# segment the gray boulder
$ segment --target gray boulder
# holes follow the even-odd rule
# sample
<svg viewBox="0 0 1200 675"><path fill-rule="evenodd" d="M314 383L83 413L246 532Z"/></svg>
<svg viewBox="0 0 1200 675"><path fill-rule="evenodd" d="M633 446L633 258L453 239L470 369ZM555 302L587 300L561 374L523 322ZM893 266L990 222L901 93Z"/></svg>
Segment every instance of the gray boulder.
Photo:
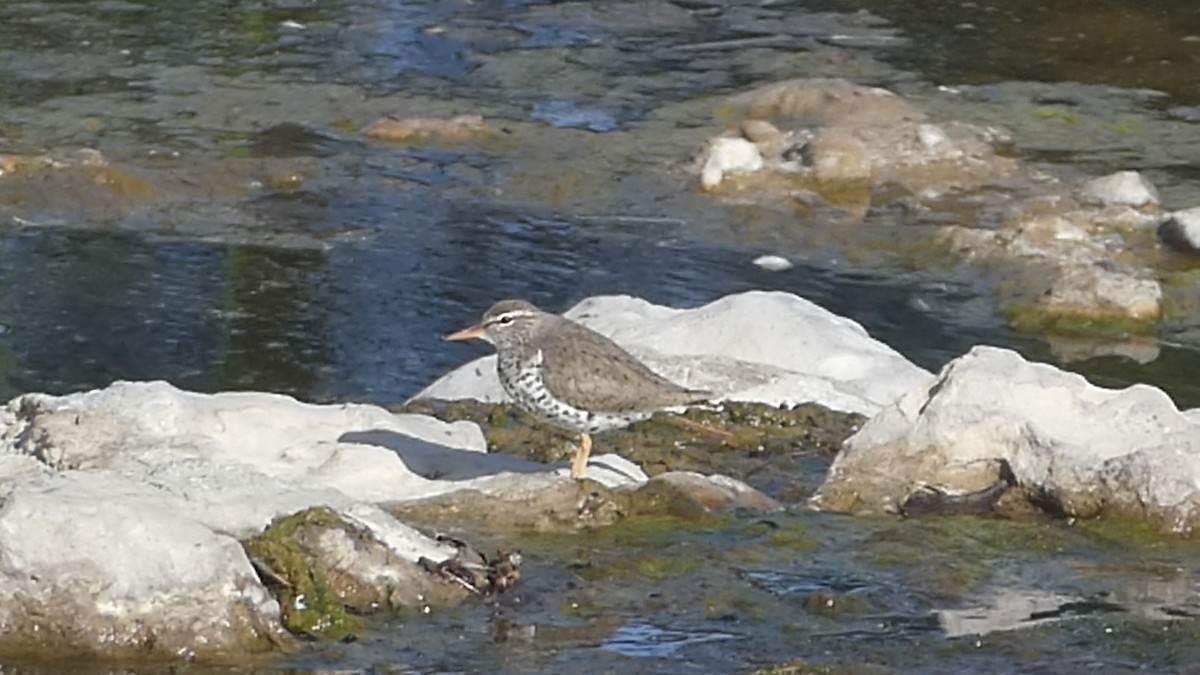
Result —
<svg viewBox="0 0 1200 675"><path fill-rule="evenodd" d="M812 502L813 507L860 512L896 511L916 490L929 485L946 492L971 492L1000 479L1000 459L1008 463L1019 485L1049 502L1054 510L1080 519L1110 513L1144 519L1170 532L1190 532L1200 520L1200 415L1196 411L1180 412L1165 393L1147 385L1135 385L1119 391L1093 386L1082 377L1044 364L1030 363L1013 351L979 346L946 366L933 384L915 389L869 421L846 444Z"/></svg>

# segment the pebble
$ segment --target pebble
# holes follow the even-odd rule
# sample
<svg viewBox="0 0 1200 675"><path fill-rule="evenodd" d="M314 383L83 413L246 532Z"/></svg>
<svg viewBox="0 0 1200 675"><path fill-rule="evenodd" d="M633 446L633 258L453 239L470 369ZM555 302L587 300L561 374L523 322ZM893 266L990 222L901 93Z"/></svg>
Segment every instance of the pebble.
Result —
<svg viewBox="0 0 1200 675"><path fill-rule="evenodd" d="M776 255L763 255L753 259L753 264L763 269L770 271L783 271L791 268L794 266L792 262L784 257Z"/></svg>

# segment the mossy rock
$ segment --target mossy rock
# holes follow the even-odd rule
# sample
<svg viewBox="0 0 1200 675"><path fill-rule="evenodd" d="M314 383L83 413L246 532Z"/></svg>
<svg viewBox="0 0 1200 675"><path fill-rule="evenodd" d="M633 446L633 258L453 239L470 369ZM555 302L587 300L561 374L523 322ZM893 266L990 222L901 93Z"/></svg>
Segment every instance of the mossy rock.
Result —
<svg viewBox="0 0 1200 675"><path fill-rule="evenodd" d="M1068 336L1115 337L1150 335L1156 330L1161 320L1161 316L1142 318L1131 317L1115 311L1076 312L1063 309L1049 308L1038 305L1018 305L1014 303L1005 309L1006 323L1014 329L1026 333Z"/></svg>
<svg viewBox="0 0 1200 675"><path fill-rule="evenodd" d="M360 619L349 614L336 580L321 566L305 541L313 531L350 526L329 508L313 508L276 520L262 533L245 542L245 548L256 565L270 571L265 576L270 587L276 592L283 614L283 625L292 633L318 636L336 639L360 630L364 624Z"/></svg>
<svg viewBox="0 0 1200 675"><path fill-rule="evenodd" d="M420 611L456 604L469 596L463 586L450 583L432 574L416 562L401 558L364 527L347 521L329 507L316 507L277 519L262 533L244 542L245 548L268 586L276 595L282 609L284 626L293 633L328 639L339 639L355 633L365 627L364 616L370 613L407 610Z"/></svg>
<svg viewBox="0 0 1200 675"><path fill-rule="evenodd" d="M843 441L859 429L865 418L861 415L836 411L811 403L788 408L755 403L726 402L715 408L690 408L682 414L662 413L628 428L594 435L593 455L615 452L639 464L650 477L669 471L718 472L738 478L778 498L796 502L808 496L821 474L807 475L798 462L802 458L819 458L823 468L840 448ZM450 402L416 401L399 408L397 412L427 414L449 422L467 420L481 425L491 452L503 452L544 463L566 462L575 450L575 436L539 422L513 405L460 401Z"/></svg>

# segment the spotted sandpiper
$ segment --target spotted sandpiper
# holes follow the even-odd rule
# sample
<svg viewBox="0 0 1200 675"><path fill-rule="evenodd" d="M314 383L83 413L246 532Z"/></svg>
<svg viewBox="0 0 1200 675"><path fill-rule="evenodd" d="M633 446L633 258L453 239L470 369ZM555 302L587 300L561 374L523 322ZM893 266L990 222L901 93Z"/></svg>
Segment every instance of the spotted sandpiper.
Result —
<svg viewBox="0 0 1200 675"><path fill-rule="evenodd" d="M563 317L545 312L528 302L520 300L502 300L487 310L478 324L445 336L445 340L481 339L495 345L497 352L497 373L504 389L520 407L546 423L580 433L580 439L571 467L571 478L577 479L583 476L592 445L591 434L625 426L648 418L660 409L700 402L710 396L710 392L684 388L655 373L611 340L588 328Z"/></svg>

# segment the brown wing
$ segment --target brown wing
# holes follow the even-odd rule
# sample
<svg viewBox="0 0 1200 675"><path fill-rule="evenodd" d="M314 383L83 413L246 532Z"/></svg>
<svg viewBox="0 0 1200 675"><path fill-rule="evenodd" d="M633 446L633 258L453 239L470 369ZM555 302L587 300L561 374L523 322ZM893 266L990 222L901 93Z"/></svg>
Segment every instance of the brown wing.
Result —
<svg viewBox="0 0 1200 675"><path fill-rule="evenodd" d="M686 389L656 374L623 349L603 336L583 326L565 319L558 319L546 327L554 332L554 339L539 341L543 356L542 374L547 388L556 396L572 406L592 411L617 413L643 411L700 401L710 392Z"/></svg>

